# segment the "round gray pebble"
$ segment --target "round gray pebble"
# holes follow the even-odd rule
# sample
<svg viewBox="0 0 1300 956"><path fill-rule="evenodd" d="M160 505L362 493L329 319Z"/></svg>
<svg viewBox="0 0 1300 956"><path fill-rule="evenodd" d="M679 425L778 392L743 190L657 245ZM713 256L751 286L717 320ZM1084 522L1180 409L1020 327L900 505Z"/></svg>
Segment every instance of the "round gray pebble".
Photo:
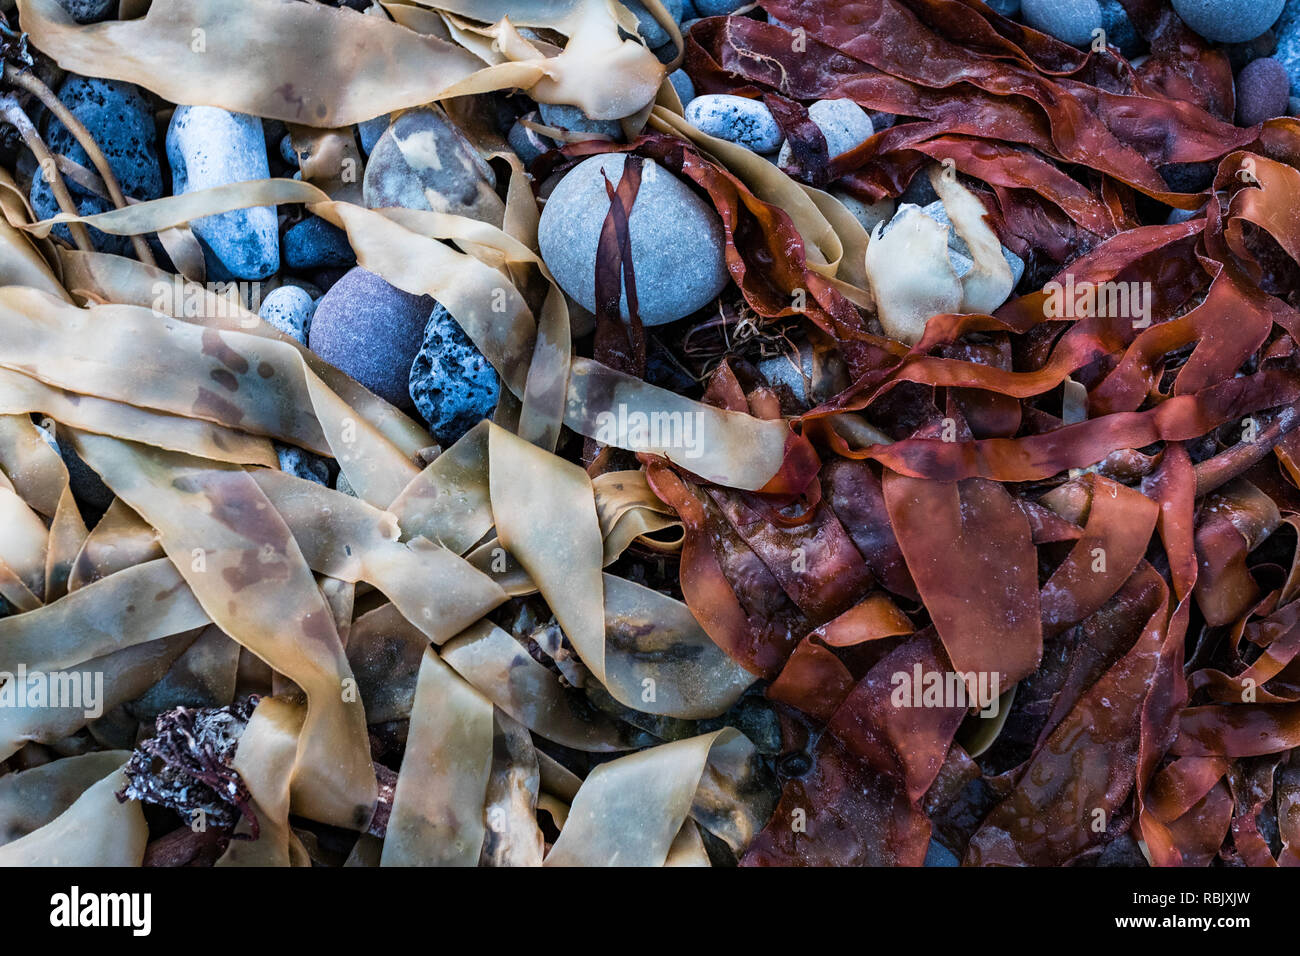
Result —
<svg viewBox="0 0 1300 956"><path fill-rule="evenodd" d="M530 111L513 124L507 136L507 142L526 166L539 156L554 148L554 142L525 125L523 121L540 122L540 117L537 111Z"/></svg>
<svg viewBox="0 0 1300 956"><path fill-rule="evenodd" d="M700 17L724 16L730 14L748 2L748 0L694 0L694 5Z"/></svg>
<svg viewBox="0 0 1300 956"><path fill-rule="evenodd" d="M1266 31L1279 17L1283 10L1284 0L1172 0L1174 10L1187 26L1208 40L1224 43L1236 43L1254 39Z"/></svg>
<svg viewBox="0 0 1300 956"><path fill-rule="evenodd" d="M281 471L312 482L328 487L329 479L329 466L325 459L313 453L300 448L275 442L274 444Z"/></svg>
<svg viewBox="0 0 1300 956"><path fill-rule="evenodd" d="M722 223L715 210L670 173L648 160L643 163L641 184L629 218L629 230L641 319L647 326L673 322L705 306L724 289L728 281ZM606 154L587 158L568 172L552 190L540 217L538 239L543 259L563 290L589 311L595 312L595 261L600 232L611 205L606 192L606 176L611 184L619 183L625 161L624 154ZM625 289L621 312L628 317Z"/></svg>
<svg viewBox="0 0 1300 956"><path fill-rule="evenodd" d="M687 73L682 68L671 73L668 78L682 103L686 104L696 97L694 85Z"/></svg>
<svg viewBox="0 0 1300 956"><path fill-rule="evenodd" d="M263 320L288 336L305 345L307 341L311 318L315 305L310 294L302 288L286 285L275 289L262 301L258 314Z"/></svg>
<svg viewBox="0 0 1300 956"><path fill-rule="evenodd" d="M114 15L118 4L117 0L60 0L61 5L80 24L96 23L108 19Z"/></svg>
<svg viewBox="0 0 1300 956"><path fill-rule="evenodd" d="M781 145L781 131L767 106L762 101L728 94L708 94L694 99L685 107L684 116L687 122L706 134L735 143L759 154L774 152Z"/></svg>
<svg viewBox="0 0 1300 956"><path fill-rule="evenodd" d="M436 303L425 330L422 345L410 368L409 386L411 398L417 410L429 425L431 433L444 448L453 444L472 427L492 414L499 399L500 383L496 372L444 307Z"/></svg>
<svg viewBox="0 0 1300 956"><path fill-rule="evenodd" d="M671 38L667 32L639 0L624 0L624 5L637 17L639 32L646 45L652 49L669 42ZM683 9L682 0L662 0L664 6L675 21L679 24L683 17Z"/></svg>
<svg viewBox="0 0 1300 956"><path fill-rule="evenodd" d="M808 107L809 117L821 131L826 139L829 157L833 158L858 146L874 135L874 128L869 114L853 101L848 99L817 100ZM793 154L788 142L783 144L777 162L778 166L787 166L793 159Z"/></svg>
<svg viewBox="0 0 1300 956"><path fill-rule="evenodd" d="M1092 42L1092 31L1103 27L1102 11L1097 0L1022 0L1022 16L1028 25L1073 46L1084 47Z"/></svg>
<svg viewBox="0 0 1300 956"><path fill-rule="evenodd" d="M622 125L616 120L595 120L590 118L578 107L565 104L551 104L543 103L538 106L543 125L575 132L598 134L615 139L622 138Z"/></svg>

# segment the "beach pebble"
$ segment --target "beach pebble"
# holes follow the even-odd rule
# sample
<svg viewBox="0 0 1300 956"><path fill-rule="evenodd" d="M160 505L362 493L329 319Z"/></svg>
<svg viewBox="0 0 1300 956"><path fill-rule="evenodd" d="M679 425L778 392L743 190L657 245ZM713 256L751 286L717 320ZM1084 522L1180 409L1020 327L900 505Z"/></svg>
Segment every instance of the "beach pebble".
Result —
<svg viewBox="0 0 1300 956"><path fill-rule="evenodd" d="M1290 84L1287 72L1280 61L1269 56L1250 61L1237 76L1236 86L1237 96L1237 123L1241 126L1252 126L1272 118L1285 115L1288 107Z"/></svg>
<svg viewBox="0 0 1300 956"><path fill-rule="evenodd" d="M781 131L767 106L760 100L726 94L710 94L694 98L686 107L683 115L687 122L706 134L735 143L757 153L769 153L779 149L781 142Z"/></svg>
<svg viewBox="0 0 1300 956"><path fill-rule="evenodd" d="M1021 0L987 0L988 6L1003 17L1014 18L1018 16L1021 11Z"/></svg>
<svg viewBox="0 0 1300 956"><path fill-rule="evenodd" d="M694 85L689 76L683 69L679 69L669 74L668 79L683 104L687 104L696 97Z"/></svg>
<svg viewBox="0 0 1300 956"><path fill-rule="evenodd" d="M643 164L641 184L628 221L641 319L648 326L675 321L705 306L723 290L729 280L724 258L725 240L721 221L714 209L674 176L647 159ZM595 260L599 236L610 205L604 182L619 183L626 158L621 154L606 154L587 158L569 171L553 190L540 217L538 240L543 259L564 291L589 311L595 312ZM625 288L621 312L628 318Z"/></svg>
<svg viewBox="0 0 1300 956"><path fill-rule="evenodd" d="M1293 116L1300 115L1300 97L1292 96L1288 98L1288 115Z"/></svg>
<svg viewBox="0 0 1300 956"><path fill-rule="evenodd" d="M292 144L292 138L289 134L285 134L279 141L279 149L280 155L284 162L291 167L296 168L299 166L299 159L297 153Z"/></svg>
<svg viewBox="0 0 1300 956"><path fill-rule="evenodd" d="M553 141L525 125L523 121L540 122L540 114L536 111L532 111L515 121L508 134L507 142L526 166L539 156L554 148Z"/></svg>
<svg viewBox="0 0 1300 956"><path fill-rule="evenodd" d="M925 867L960 867L960 861L957 856L937 841L932 839L929 844L923 865Z"/></svg>
<svg viewBox="0 0 1300 956"><path fill-rule="evenodd" d="M862 225L869 234L878 223L890 220L893 216L896 206L895 200L887 197L876 203L867 203L843 191L832 190L832 194Z"/></svg>
<svg viewBox="0 0 1300 956"><path fill-rule="evenodd" d="M327 461L320 456L297 447L273 442L281 471L312 482L328 487L329 483L329 467Z"/></svg>
<svg viewBox="0 0 1300 956"><path fill-rule="evenodd" d="M1292 94L1300 94L1300 0L1286 0L1284 9L1274 28L1277 39L1272 56L1281 63L1288 73Z"/></svg>
<svg viewBox="0 0 1300 956"><path fill-rule="evenodd" d="M1254 39L1270 28L1282 12L1284 0L1172 0L1173 9L1189 28L1209 40L1222 43L1235 43Z"/></svg>
<svg viewBox="0 0 1300 956"><path fill-rule="evenodd" d="M390 124L390 114L385 114L363 122L357 125L358 137L361 148L366 155L370 154L378 141Z"/></svg>
<svg viewBox="0 0 1300 956"><path fill-rule="evenodd" d="M500 382L496 372L444 307L436 304L425 328L422 344L410 368L409 383L410 396L417 410L427 423L432 434L443 447L448 447L481 420L490 416L498 401Z"/></svg>
<svg viewBox="0 0 1300 956"><path fill-rule="evenodd" d="M69 475L69 488L77 502L83 506L83 511L101 513L107 510L115 496L95 471L89 467L71 447L70 443L66 442L57 446Z"/></svg>
<svg viewBox="0 0 1300 956"><path fill-rule="evenodd" d="M595 120L588 117L580 108L571 105L540 103L539 108L542 123L548 126L573 132L590 133L617 139L622 138L622 125L616 120Z"/></svg>
<svg viewBox="0 0 1300 956"><path fill-rule="evenodd" d="M339 268L355 264L356 256L350 245L345 231L314 215L309 216L286 231L282 241L284 262L287 268L306 271L323 268Z"/></svg>
<svg viewBox="0 0 1300 956"><path fill-rule="evenodd" d="M490 168L462 132L431 107L423 107L400 114L377 141L367 163L363 179L363 202L369 208L400 207L462 215L500 227L504 214L504 204L495 191L495 178Z"/></svg>
<svg viewBox="0 0 1300 956"><path fill-rule="evenodd" d="M302 344L306 345L312 314L316 306L311 295L303 289L295 286L285 285L277 288L268 294L262 302L258 312L261 319Z"/></svg>
<svg viewBox="0 0 1300 956"><path fill-rule="evenodd" d="M166 150L172 173L174 195L235 183L270 178L267 151L261 122L255 117L214 107L182 105L176 108L166 135ZM265 279L279 268L279 244L277 215L274 205L234 210L192 221L191 229L221 266L219 270L241 280Z"/></svg>
<svg viewBox="0 0 1300 956"><path fill-rule="evenodd" d="M1083 47L1092 43L1092 31L1103 26L1102 10L1096 0L1022 0L1022 13L1025 23L1066 43L1078 47Z"/></svg>
<svg viewBox="0 0 1300 956"><path fill-rule="evenodd" d="M79 24L86 24L104 21L115 15L119 0L60 0L61 5Z"/></svg>
<svg viewBox="0 0 1300 956"><path fill-rule="evenodd" d="M695 9L700 17L722 16L730 14L746 4L749 0L693 0Z"/></svg>
<svg viewBox="0 0 1300 956"><path fill-rule="evenodd" d="M623 0L624 5L637 17L639 34L646 44L651 50L671 41L668 32L639 0ZM683 9L682 0L662 0L662 4L677 23L683 20Z"/></svg>
<svg viewBox="0 0 1300 956"><path fill-rule="evenodd" d="M817 100L808 109L809 117L822 132L827 142L828 157L833 158L858 146L874 135L874 128L869 114L853 101L847 99ZM776 165L787 166L793 161L793 153L788 143L783 143Z"/></svg>
<svg viewBox="0 0 1300 956"><path fill-rule="evenodd" d="M973 261L967 243L961 238L953 227L950 218L942 201L936 201L923 208L922 212L939 223L949 227L949 249L969 261ZM1001 246L1001 251L1011 270L1013 281L1013 287L1018 284L1025 271L1025 264L1022 258L1005 246Z"/></svg>
<svg viewBox="0 0 1300 956"><path fill-rule="evenodd" d="M316 354L395 406L406 409L412 407L409 392L409 369L422 343L425 326L434 304L431 297L411 295L391 285L379 276L360 267L350 270L330 288L318 303L308 331L308 345Z"/></svg>
<svg viewBox="0 0 1300 956"><path fill-rule="evenodd" d="M69 76L59 89L58 97L74 116L84 124L103 152L127 196L143 200L159 199L163 192L154 121L150 105L138 88L128 83L74 75ZM45 136L49 149L93 170L91 160L69 131L55 119L51 118ZM33 178L30 199L39 217L48 218L60 212L49 185L40 174ZM81 215L92 215L113 208L109 201L81 188L69 178L64 178ZM128 237L110 236L91 227L90 232L97 249L125 255L131 246ZM61 238L71 241L67 227L60 225L53 231Z"/></svg>

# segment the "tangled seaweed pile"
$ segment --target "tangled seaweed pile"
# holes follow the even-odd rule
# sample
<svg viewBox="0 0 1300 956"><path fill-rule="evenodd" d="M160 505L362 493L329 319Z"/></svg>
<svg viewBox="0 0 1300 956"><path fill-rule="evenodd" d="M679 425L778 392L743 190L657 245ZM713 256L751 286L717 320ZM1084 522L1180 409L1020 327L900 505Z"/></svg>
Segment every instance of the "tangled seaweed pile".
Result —
<svg viewBox="0 0 1300 956"><path fill-rule="evenodd" d="M1300 121L1236 127L1230 64L1156 0L1124 3L1152 52L1139 69L1104 43L1084 53L969 0L766 0L761 11L698 20L684 37L658 0L644 0L672 44L662 58L637 41L638 17L607 0L413 0L354 10L272 0L122 0L119 21L79 25L57 0L17 0L20 31L6 37L7 116L65 211L39 221L18 170L0 178L0 664L0 864L475 865L923 864L1290 864L1300 859L1300 661L1300 373ZM406 294L435 298L501 378L496 412L443 449L419 423L204 281L204 253L188 224L219 212L299 207L342 231L359 264ZM209 105L287 124L303 173L131 202L102 170L48 154L16 113L40 108L44 57L70 73L129 82L170 104ZM354 124L437 101L498 172L500 224L435 209L371 208L356 201ZM730 284L689 321L652 327L639 319L629 222L645 169L675 175L720 216ZM538 253L539 207L558 176L603 152L625 153L596 255L594 316L569 301ZM784 166L688 124L669 74L681 61L698 91L761 98L788 142ZM567 137L525 166L504 135L535 100L618 122L623 136ZM897 120L835 156L807 104L840 97ZM930 188L951 228L919 216L869 235L854 208ZM112 502L89 526L57 446L102 478ZM322 456L341 490L281 470L280 446ZM109 212L76 215L60 177L99 192ZM74 680L102 681L96 711L51 693ZM641 426L636 421L691 422L690 440ZM128 237L131 255L97 251L91 236Z"/></svg>

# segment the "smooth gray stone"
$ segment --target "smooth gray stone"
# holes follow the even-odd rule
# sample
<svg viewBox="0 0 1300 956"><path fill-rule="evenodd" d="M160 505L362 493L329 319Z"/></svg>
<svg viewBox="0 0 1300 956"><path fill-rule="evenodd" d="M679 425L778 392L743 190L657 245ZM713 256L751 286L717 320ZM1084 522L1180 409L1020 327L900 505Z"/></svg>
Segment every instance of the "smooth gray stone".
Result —
<svg viewBox="0 0 1300 956"><path fill-rule="evenodd" d="M874 128L869 114L856 103L849 99L817 100L808 109L809 117L821 131L826 140L829 158L833 158L858 146L874 135ZM782 144L776 165L787 166L793 159L793 154L788 142Z"/></svg>
<svg viewBox="0 0 1300 956"><path fill-rule="evenodd" d="M258 311L259 316L266 322L302 344L306 345L312 314L315 308L315 304L310 294L302 288L286 285L275 289L264 298Z"/></svg>
<svg viewBox="0 0 1300 956"><path fill-rule="evenodd" d="M618 120L596 120L589 117L578 107L570 105L541 103L538 108L543 125L575 132L588 133L606 136L619 140L622 136L622 126Z"/></svg>
<svg viewBox="0 0 1300 956"><path fill-rule="evenodd" d="M99 23L116 15L119 0L59 0L61 6L80 24Z"/></svg>
<svg viewBox="0 0 1300 956"><path fill-rule="evenodd" d="M708 94L693 99L685 106L684 119L705 134L735 143L761 155L776 151L781 145L781 131L767 106L760 100L727 94Z"/></svg>
<svg viewBox="0 0 1300 956"><path fill-rule="evenodd" d="M673 87L682 103L686 104L695 98L695 87L688 74L681 68L668 75L669 82Z"/></svg>
<svg viewBox="0 0 1300 956"><path fill-rule="evenodd" d="M530 111L513 124L507 136L507 142L526 166L539 156L555 147L553 141L525 125L522 121L541 122L538 111Z"/></svg>
<svg viewBox="0 0 1300 956"><path fill-rule="evenodd" d="M313 453L297 447L274 442L273 445L276 451L281 471L309 481L328 487L329 479L329 466L325 459Z"/></svg>
<svg viewBox="0 0 1300 956"><path fill-rule="evenodd" d="M1284 9L1274 28L1277 39L1276 47L1272 56L1281 62L1288 74L1291 94L1300 94L1300 0L1286 0ZM1296 115L1296 110L1291 110L1292 115Z"/></svg>
<svg viewBox="0 0 1300 956"><path fill-rule="evenodd" d="M953 228L950 220L942 201L936 201L922 208L922 212L937 222L949 227L949 248L973 262L969 247ZM1022 258L1005 246L1001 246L1002 255L1010 267L1013 278L1013 287L1018 284L1025 271L1025 264Z"/></svg>
<svg viewBox="0 0 1300 956"><path fill-rule="evenodd" d="M725 240L721 221L715 210L670 173L648 160L644 162L640 187L628 221L641 320L648 326L673 322L709 304L725 287L729 277L724 258ZM591 156L570 170L552 191L539 220L539 245L544 260L563 290L589 311L595 312L595 260L601 229L610 207L605 178L616 185L623 174L624 154ZM620 309L628 317L625 287Z"/></svg>
<svg viewBox="0 0 1300 956"><path fill-rule="evenodd" d="M1277 21L1283 10L1284 0L1171 0L1174 10L1187 26L1208 40L1224 43L1244 42L1258 37Z"/></svg>
<svg viewBox="0 0 1300 956"><path fill-rule="evenodd" d="M664 29L639 0L623 0L624 4L637 18L641 37L649 48L653 49L669 42L671 38L666 29ZM680 24L683 18L682 0L662 0L664 6L675 21Z"/></svg>
<svg viewBox="0 0 1300 956"><path fill-rule="evenodd" d="M1092 43L1092 31L1103 27L1102 10L1097 0L1022 0L1021 13L1026 24L1073 46L1083 47Z"/></svg>
<svg viewBox="0 0 1300 956"><path fill-rule="evenodd" d="M422 107L404 112L393 121L376 143L367 163L363 180L363 202L369 208L399 207L455 214L500 226L504 215L504 204L495 191L495 178L489 166L462 132L435 109Z"/></svg>
<svg viewBox="0 0 1300 956"><path fill-rule="evenodd" d="M390 123L390 114L385 114L363 122L357 126L360 145L364 153L368 156L373 150L375 145L388 127Z"/></svg>
<svg viewBox="0 0 1300 956"><path fill-rule="evenodd" d="M173 194L178 195L227 184L269 178L270 174L262 124L258 118L207 106L178 106L166 134L166 152L172 168ZM280 260L277 213L274 205L235 210L192 221L191 228L229 275L246 280L264 279L279 269Z"/></svg>

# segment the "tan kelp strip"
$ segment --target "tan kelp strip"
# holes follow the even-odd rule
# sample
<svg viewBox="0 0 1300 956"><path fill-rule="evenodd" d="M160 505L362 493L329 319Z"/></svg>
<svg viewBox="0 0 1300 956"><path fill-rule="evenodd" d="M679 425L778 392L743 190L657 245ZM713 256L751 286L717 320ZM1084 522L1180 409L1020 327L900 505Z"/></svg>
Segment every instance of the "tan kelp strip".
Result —
<svg viewBox="0 0 1300 956"><path fill-rule="evenodd" d="M125 783L125 777L115 769L82 793L70 807L46 825L0 848L0 867L45 866L120 867L139 866L143 860L148 831L141 805L134 801L119 803L114 795Z"/></svg>

